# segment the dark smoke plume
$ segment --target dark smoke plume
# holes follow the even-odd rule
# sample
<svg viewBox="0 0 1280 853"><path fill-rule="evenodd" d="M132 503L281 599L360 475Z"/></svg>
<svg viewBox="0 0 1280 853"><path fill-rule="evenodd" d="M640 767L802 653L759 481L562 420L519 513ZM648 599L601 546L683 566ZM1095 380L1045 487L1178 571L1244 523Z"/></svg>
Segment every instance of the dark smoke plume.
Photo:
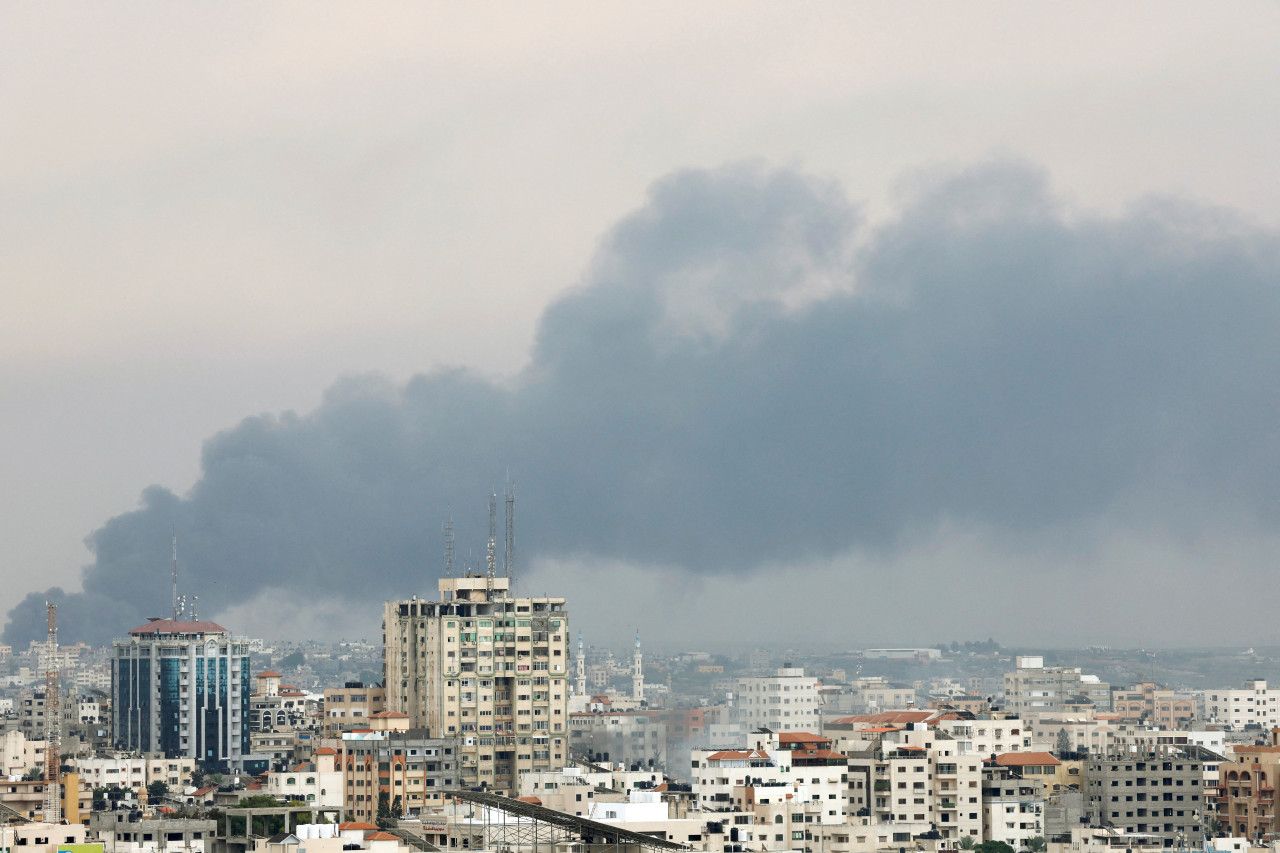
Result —
<svg viewBox="0 0 1280 853"><path fill-rule="evenodd" d="M867 234L840 188L790 171L748 166L676 173L654 185L647 203L608 234L579 286L545 310L528 367L503 385L454 368L420 375L401 387L374 376L339 380L313 413L254 417L206 441L200 481L183 497L153 486L136 510L114 517L88 537L95 561L84 569L83 592L33 594L11 611L5 640L20 643L39 635L45 597L57 598L85 640L103 641L166 609L170 526L181 530L184 571L210 617L267 589L372 608L383 598L430 590L442 569L440 525L452 501L460 546L482 564L488 493L510 466L519 483L519 558L585 556L706 573L743 573L776 561L830 556L850 547L894 550L906 529L941 518L970 520L1017 535L1095 521L1123 503L1125 517L1187 529L1207 514L1274 529L1280 515L1280 263L1276 237L1217 212L1169 201L1150 201L1115 219L1065 213L1036 170L994 162L922 189L896 221Z"/></svg>

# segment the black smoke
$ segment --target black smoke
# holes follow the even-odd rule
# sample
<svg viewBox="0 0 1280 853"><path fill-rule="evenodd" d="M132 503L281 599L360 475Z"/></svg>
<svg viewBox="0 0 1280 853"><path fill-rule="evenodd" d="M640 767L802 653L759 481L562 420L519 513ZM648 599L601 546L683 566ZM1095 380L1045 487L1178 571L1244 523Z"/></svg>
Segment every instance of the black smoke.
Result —
<svg viewBox="0 0 1280 853"><path fill-rule="evenodd" d="M743 573L777 561L825 557L855 546L893 552L908 529L942 518L974 521L1016 535L1092 523L1123 506L1123 517L1187 530L1209 515L1273 529L1280 520L1280 257L1277 236L1219 211L1170 200L1150 200L1115 218L1065 209L1034 168L992 162L922 188L896 221L868 232L839 187L804 175L752 165L674 174L654 185L645 206L610 231L580 284L545 310L528 367L505 383L456 369L433 371L399 386L377 377L343 378L313 413L252 417L205 442L200 480L185 497L152 486L137 509L110 520L87 538L96 559L84 569L82 593L34 593L12 610L4 639L18 643L40 635L46 596L77 614L78 639L100 642L168 609L169 535L175 524L181 534L184 572L207 617L267 590L373 608L384 598L431 590L442 568L440 524L452 502L462 557L483 564L488 494L509 466L518 481L518 560L563 556L609 559L709 573Z"/></svg>

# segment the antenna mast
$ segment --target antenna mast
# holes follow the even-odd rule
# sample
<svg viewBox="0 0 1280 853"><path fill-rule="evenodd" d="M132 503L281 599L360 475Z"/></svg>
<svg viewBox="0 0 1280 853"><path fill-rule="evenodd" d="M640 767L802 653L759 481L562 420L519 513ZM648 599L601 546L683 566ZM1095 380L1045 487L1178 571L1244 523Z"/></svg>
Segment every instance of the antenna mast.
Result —
<svg viewBox="0 0 1280 853"><path fill-rule="evenodd" d="M176 524L173 528L172 541L172 592L173 620L177 621L179 617L178 574L178 538L176 534Z"/></svg>
<svg viewBox="0 0 1280 853"><path fill-rule="evenodd" d="M443 527L445 546L444 557L445 555L445 571L446 577L452 578L455 574L455 544L452 517L450 513Z"/></svg>
<svg viewBox="0 0 1280 853"><path fill-rule="evenodd" d="M496 492L491 492L489 503L489 536L487 548L486 567L486 575L490 580L496 576L496 509L497 499Z"/></svg>
<svg viewBox="0 0 1280 853"><path fill-rule="evenodd" d="M504 570L505 576L510 580L509 589L514 595L514 574L515 570L514 557L514 517L515 499L514 484L508 477L505 499L506 511Z"/></svg>
<svg viewBox="0 0 1280 853"><path fill-rule="evenodd" d="M45 713L46 744L44 756L44 821L55 824L61 823L60 736L61 710L58 669L58 647L56 621L56 605L47 602L48 630L47 648L48 658L46 674Z"/></svg>

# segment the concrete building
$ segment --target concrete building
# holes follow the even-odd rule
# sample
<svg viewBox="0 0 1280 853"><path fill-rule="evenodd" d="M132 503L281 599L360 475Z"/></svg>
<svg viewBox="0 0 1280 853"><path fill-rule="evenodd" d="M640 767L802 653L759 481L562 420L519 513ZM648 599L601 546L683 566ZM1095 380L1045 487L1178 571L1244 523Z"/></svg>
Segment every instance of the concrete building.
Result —
<svg viewBox="0 0 1280 853"><path fill-rule="evenodd" d="M403 731L369 731L344 733L338 763L342 776L342 789L346 813L355 821L376 821L380 797L385 796L387 807L393 807L397 800L405 817L419 817L442 804L442 791L465 786L463 780L461 739L457 737L442 738L429 736L424 729Z"/></svg>
<svg viewBox="0 0 1280 853"><path fill-rule="evenodd" d="M189 819L132 819L129 811L106 811L93 813L90 817L89 828L103 844L105 853L204 853L212 848L212 839L216 832L216 821Z"/></svg>
<svg viewBox="0 0 1280 853"><path fill-rule="evenodd" d="M226 629L215 623L158 619L131 630L129 638L112 643L112 729L117 749L143 753L158 752L169 758L185 757L231 772L263 770L251 754L248 721L251 690L248 641L232 637Z"/></svg>
<svg viewBox="0 0 1280 853"><path fill-rule="evenodd" d="M87 828L79 823L59 824L47 823L42 821L27 823L10 823L0 821L0 850L11 851L19 847L24 853L58 853L58 850L86 844Z"/></svg>
<svg viewBox="0 0 1280 853"><path fill-rule="evenodd" d="M667 746L668 738L667 726L660 713L626 711L620 712L581 713L570 715L569 744L572 754L600 763L618 764L628 767L635 765L653 768L661 773L667 766L668 758Z"/></svg>
<svg viewBox="0 0 1280 853"><path fill-rule="evenodd" d="M1016 850L1022 849L1028 840L1045 835L1043 814L1045 803L1043 782L1033 776L1023 776L1021 767L989 762L984 767L982 790L983 816L983 840L1005 842Z"/></svg>
<svg viewBox="0 0 1280 853"><path fill-rule="evenodd" d="M387 709L409 715L412 728L426 728L434 737L461 737L461 777L464 785L508 793L517 790L520 773L550 769L566 761L568 732L568 616L564 598L513 597L508 578L470 575L439 580L439 602L415 599L387 603L383 623L383 661Z"/></svg>
<svg viewBox="0 0 1280 853"><path fill-rule="evenodd" d="M956 847L965 836L980 841L983 827L981 795L982 761L978 755L960 756L956 742L949 734L936 728L936 720L925 720L864 728L839 737L836 747L849 756L847 791L849 813L870 830L868 837L879 837L878 827L886 828L897 845L937 842L935 846ZM921 711L912 713L937 716L938 712Z"/></svg>
<svg viewBox="0 0 1280 853"><path fill-rule="evenodd" d="M1179 749L1165 748L1153 752L1092 757L1085 762L1085 792L1093 825L1115 828L1124 832L1158 836L1164 846L1199 847L1202 840L1205 809L1203 753L1195 748L1195 755L1188 755Z"/></svg>
<svg viewBox="0 0 1280 853"><path fill-rule="evenodd" d="M1128 688L1112 688L1112 711L1124 721L1141 721L1153 726L1169 729L1189 729L1196 714L1196 701L1194 696L1179 694L1169 688L1160 688L1155 682L1142 682Z"/></svg>
<svg viewBox="0 0 1280 853"><path fill-rule="evenodd" d="M255 677L256 686L250 698L249 726L251 732L294 731L308 728L314 725L319 712L320 700L290 685L282 684L283 676L272 671L264 671Z"/></svg>
<svg viewBox="0 0 1280 853"><path fill-rule="evenodd" d="M1269 688L1265 680L1249 680L1239 689L1207 690L1203 692L1205 722L1225 726L1237 732L1251 726L1269 730L1280 726L1280 688Z"/></svg>
<svg viewBox="0 0 1280 853"><path fill-rule="evenodd" d="M845 823L847 818L846 790L849 758L831 749L832 740L815 734L799 732L781 732L757 736L757 744L746 750L692 750L694 780L693 791L702 810L741 809L751 811L762 805L792 808L792 814L811 816L807 822L833 825Z"/></svg>
<svg viewBox="0 0 1280 853"><path fill-rule="evenodd" d="M1016 670L1004 676L1005 707L1024 716L1032 712L1057 711L1086 707L1104 711L1111 709L1111 686L1093 675L1083 674L1079 667L1045 667L1042 656L1018 656L1015 660Z"/></svg>
<svg viewBox="0 0 1280 853"><path fill-rule="evenodd" d="M386 711L385 688L374 685L366 685L359 681L346 683L343 688L326 688L323 695L323 736L327 738L340 737L342 732L368 727L368 719L375 714Z"/></svg>
<svg viewBox="0 0 1280 853"><path fill-rule="evenodd" d="M1269 845L1280 837L1280 824L1276 820L1275 787L1280 774L1280 746L1236 746L1233 751L1233 760L1219 763L1217 787L1206 789L1206 796L1213 795L1216 808L1215 815L1223 831L1230 835L1243 837L1260 846Z"/></svg>
<svg viewBox="0 0 1280 853"><path fill-rule="evenodd" d="M45 740L30 741L21 729L12 729L0 736L0 775L7 777L20 777L37 768L43 768Z"/></svg>
<svg viewBox="0 0 1280 853"><path fill-rule="evenodd" d="M316 750L311 761L301 762L283 771L273 771L265 774L264 790L266 794L284 801L301 801L311 805L330 807L344 806L344 784L343 773L338 764L339 753L331 748L323 747Z"/></svg>
<svg viewBox="0 0 1280 853"><path fill-rule="evenodd" d="M163 782L172 792L179 792L190 784L191 774L196 768L196 761L192 758L170 758L118 755L114 756L79 756L65 759L65 763L75 768L80 775L81 783L89 789L116 786L136 791L158 781Z"/></svg>
<svg viewBox="0 0 1280 853"><path fill-rule="evenodd" d="M785 667L776 670L773 675L739 678L736 700L741 721L753 729L767 729L774 732L816 732L820 731L819 708L819 682L815 677L805 676L803 668Z"/></svg>

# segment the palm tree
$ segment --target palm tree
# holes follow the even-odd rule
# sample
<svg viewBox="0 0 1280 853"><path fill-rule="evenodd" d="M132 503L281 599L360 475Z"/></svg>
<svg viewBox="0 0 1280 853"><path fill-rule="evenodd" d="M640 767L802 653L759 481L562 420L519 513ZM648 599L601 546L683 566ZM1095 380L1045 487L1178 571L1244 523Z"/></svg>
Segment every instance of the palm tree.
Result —
<svg viewBox="0 0 1280 853"><path fill-rule="evenodd" d="M1041 836L1037 836L1026 840L1023 848L1031 853L1044 853L1047 849L1047 842L1045 838Z"/></svg>
<svg viewBox="0 0 1280 853"><path fill-rule="evenodd" d="M964 850L971 850L976 846L976 842L972 836L963 836L959 842L959 847Z"/></svg>

